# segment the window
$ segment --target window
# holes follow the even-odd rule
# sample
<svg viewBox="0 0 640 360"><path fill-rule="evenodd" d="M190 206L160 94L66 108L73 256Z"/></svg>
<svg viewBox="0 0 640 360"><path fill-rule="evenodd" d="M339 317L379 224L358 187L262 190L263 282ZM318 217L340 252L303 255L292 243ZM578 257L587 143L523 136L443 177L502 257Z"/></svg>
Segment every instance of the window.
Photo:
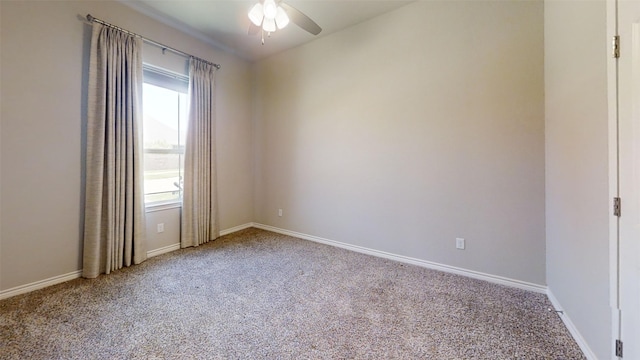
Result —
<svg viewBox="0 0 640 360"><path fill-rule="evenodd" d="M145 204L162 204L180 202L182 197L182 185L184 161L184 147L186 135L187 115L187 100L188 78L165 71L145 64L144 69L143 100L144 171Z"/></svg>

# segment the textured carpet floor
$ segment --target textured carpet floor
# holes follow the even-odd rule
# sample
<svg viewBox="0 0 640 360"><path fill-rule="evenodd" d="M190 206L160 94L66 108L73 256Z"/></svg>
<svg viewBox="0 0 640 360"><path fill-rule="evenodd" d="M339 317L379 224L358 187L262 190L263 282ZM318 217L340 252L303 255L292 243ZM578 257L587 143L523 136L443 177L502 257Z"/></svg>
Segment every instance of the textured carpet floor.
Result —
<svg viewBox="0 0 640 360"><path fill-rule="evenodd" d="M198 248L185 249L153 258L142 264L91 280L80 279L0 301L0 358L5 359L396 359L584 359L583 355L556 314L547 310L551 305L544 295L525 291L382 259L255 229L247 229Z"/></svg>

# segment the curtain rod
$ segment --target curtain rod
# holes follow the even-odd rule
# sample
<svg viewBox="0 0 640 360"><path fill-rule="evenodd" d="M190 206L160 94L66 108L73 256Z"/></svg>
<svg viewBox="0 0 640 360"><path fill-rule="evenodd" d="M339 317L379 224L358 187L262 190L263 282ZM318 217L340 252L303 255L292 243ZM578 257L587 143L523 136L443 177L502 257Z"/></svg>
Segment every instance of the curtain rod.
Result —
<svg viewBox="0 0 640 360"><path fill-rule="evenodd" d="M215 67L218 69L222 68L220 64L213 63L195 56L176 49L168 46L147 38L143 36L111 24L99 19L95 18L91 14L87 14L86 19L90 22L96 22L108 27L114 28L133 36L139 37L144 41L153 45L160 47L163 51L168 50L175 53L186 57L193 58L206 63Z"/></svg>

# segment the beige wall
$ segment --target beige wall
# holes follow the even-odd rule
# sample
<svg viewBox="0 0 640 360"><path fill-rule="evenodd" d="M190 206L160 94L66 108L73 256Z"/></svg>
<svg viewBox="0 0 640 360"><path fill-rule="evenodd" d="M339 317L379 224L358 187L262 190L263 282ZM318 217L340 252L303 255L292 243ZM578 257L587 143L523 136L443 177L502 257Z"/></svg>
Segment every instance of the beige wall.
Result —
<svg viewBox="0 0 640 360"><path fill-rule="evenodd" d="M506 2L502 1L427 1L413 3L398 10L257 63L255 69L256 222L365 247L542 285L545 281L543 43L543 3L539 1ZM467 250L455 250L455 237L467 238ZM283 217L277 217L278 208L284 209Z"/></svg>
<svg viewBox="0 0 640 360"><path fill-rule="evenodd" d="M220 63L222 68L217 77L219 198L221 228L225 229L252 221L252 209L251 96L250 63L216 49L196 39L142 15L116 1L1 1L1 107L1 172L0 291L81 269L84 142L83 131L85 127L87 62L90 28L82 19L87 13L200 57ZM167 217L176 224L176 212L150 214L150 249L165 246L170 240L166 238L176 229L168 228L160 237L155 231L156 222L168 222Z"/></svg>
<svg viewBox="0 0 640 360"><path fill-rule="evenodd" d="M610 202L608 194L608 153L607 74L606 61L608 52L606 33L606 13L605 0L597 1L545 1L545 8L546 186L547 281L549 288L598 358L611 358L610 341L611 324L609 302L609 230Z"/></svg>

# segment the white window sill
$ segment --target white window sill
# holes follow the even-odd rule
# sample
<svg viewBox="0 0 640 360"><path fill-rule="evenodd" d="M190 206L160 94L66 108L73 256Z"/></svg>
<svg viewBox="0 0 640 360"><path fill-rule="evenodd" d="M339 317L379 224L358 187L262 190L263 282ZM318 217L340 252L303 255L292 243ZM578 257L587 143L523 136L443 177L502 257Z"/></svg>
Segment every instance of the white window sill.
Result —
<svg viewBox="0 0 640 360"><path fill-rule="evenodd" d="M146 204L145 207L146 213L175 209L177 208L180 209L182 204L181 202L163 202L159 203L154 203Z"/></svg>

